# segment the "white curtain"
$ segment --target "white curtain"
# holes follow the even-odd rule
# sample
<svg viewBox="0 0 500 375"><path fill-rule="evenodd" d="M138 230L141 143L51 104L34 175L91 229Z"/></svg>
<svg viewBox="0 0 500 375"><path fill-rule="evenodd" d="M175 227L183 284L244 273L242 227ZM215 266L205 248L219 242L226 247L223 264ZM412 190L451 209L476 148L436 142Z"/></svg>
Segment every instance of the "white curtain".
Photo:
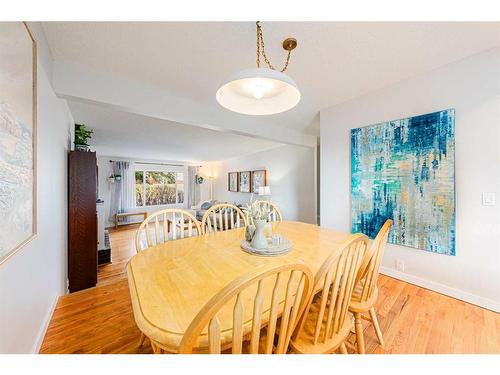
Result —
<svg viewBox="0 0 500 375"><path fill-rule="evenodd" d="M188 166L188 194L187 207L190 208L198 204L200 200L200 186L197 182L196 179L199 169L197 166Z"/></svg>
<svg viewBox="0 0 500 375"><path fill-rule="evenodd" d="M129 212L135 207L135 188L133 172L133 168L130 168L130 162L126 161L113 161L113 175L122 177L117 181L115 176L115 181L111 189L109 221L114 222L114 217L116 213L122 213Z"/></svg>

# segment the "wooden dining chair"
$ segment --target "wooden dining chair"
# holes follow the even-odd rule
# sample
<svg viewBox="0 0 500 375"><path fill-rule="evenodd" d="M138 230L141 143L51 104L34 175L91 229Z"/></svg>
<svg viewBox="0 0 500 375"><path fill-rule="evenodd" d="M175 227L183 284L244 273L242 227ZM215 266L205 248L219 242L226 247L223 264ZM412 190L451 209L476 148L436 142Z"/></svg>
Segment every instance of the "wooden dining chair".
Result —
<svg viewBox="0 0 500 375"><path fill-rule="evenodd" d="M268 222L281 222L282 220L282 214L279 208L275 203L268 201L260 200L262 201L257 201L260 207L265 207L269 208L269 211ZM249 222L253 225L252 219L253 218L248 218Z"/></svg>
<svg viewBox="0 0 500 375"><path fill-rule="evenodd" d="M187 237L195 236L202 233L200 224L194 216L187 211L180 209L165 209L152 214L142 222L136 233L135 240L136 252L144 250L148 248L165 242L169 240L181 239Z"/></svg>
<svg viewBox="0 0 500 375"><path fill-rule="evenodd" d="M349 304L355 284L355 280L368 245L368 237L361 234L353 234L341 246L339 251L333 252L322 265L315 278L315 289L322 288L321 294L315 296L312 292L307 306L296 331L291 340L291 350L296 353L319 354L332 353L339 349L341 353L348 354L345 342L349 334L352 323L352 316L348 310Z"/></svg>
<svg viewBox="0 0 500 375"><path fill-rule="evenodd" d="M237 206L230 204L217 204L208 209L203 216L201 226L203 234L221 231L243 227L247 227L248 223L246 216Z"/></svg>
<svg viewBox="0 0 500 375"><path fill-rule="evenodd" d="M180 343L179 353L206 352L213 354L218 354L225 349L233 354L249 353L282 354L286 353L291 336L311 294L313 277L310 269L302 263L280 265L263 265L231 282L206 303L189 325ZM278 316L282 316L279 335L275 337ZM265 325L266 335L262 329Z"/></svg>
<svg viewBox="0 0 500 375"><path fill-rule="evenodd" d="M365 353L362 319L371 321L375 330L380 345L384 345L383 338L374 307L378 297L377 282L381 264L390 229L392 225L392 220L387 220L383 225L371 245L364 258L356 279L356 286L349 305L349 311L354 314L357 352L361 354ZM369 317L364 316L365 313L369 313Z"/></svg>

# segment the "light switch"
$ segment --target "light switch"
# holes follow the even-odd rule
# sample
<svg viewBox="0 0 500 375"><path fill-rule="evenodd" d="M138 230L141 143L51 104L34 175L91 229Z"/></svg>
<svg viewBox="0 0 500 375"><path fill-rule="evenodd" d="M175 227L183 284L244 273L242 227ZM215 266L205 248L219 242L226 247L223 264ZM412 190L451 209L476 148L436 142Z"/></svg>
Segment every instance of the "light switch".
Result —
<svg viewBox="0 0 500 375"><path fill-rule="evenodd" d="M482 195L482 204L485 206L492 206L496 204L496 200L495 193L489 192L483 192Z"/></svg>

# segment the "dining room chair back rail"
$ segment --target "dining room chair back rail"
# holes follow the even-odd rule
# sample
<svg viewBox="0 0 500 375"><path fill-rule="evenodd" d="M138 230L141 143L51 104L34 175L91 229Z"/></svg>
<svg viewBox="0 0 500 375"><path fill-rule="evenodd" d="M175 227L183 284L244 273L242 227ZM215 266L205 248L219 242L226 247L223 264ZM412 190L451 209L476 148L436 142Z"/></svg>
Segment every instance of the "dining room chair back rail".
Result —
<svg viewBox="0 0 500 375"><path fill-rule="evenodd" d="M318 343L322 344L320 352L332 352L341 347L341 351L345 350L344 341L348 333L347 324L349 303L355 284L356 277L368 245L368 238L361 234L353 234L340 247L340 251L332 252L320 268L315 278L314 290L322 290L318 296L311 295L303 316L292 339L292 346L295 351L300 352L312 353L316 352L314 348ZM331 342L331 347L327 346Z"/></svg>
<svg viewBox="0 0 500 375"><path fill-rule="evenodd" d="M190 237L201 234L201 228L200 224L197 220L190 212L180 209L164 209L156 212L152 214L142 222L136 233L135 240L136 251L138 252L153 246L161 244L170 240L183 239L181 238Z"/></svg>
<svg viewBox="0 0 500 375"><path fill-rule="evenodd" d="M375 309L374 307L378 297L377 283L383 256L392 224L392 220L388 219L383 225L365 255L357 276L356 281L355 290L350 302L349 309L354 314L356 339L356 349L359 354L365 353L363 326L362 318L364 318L372 322L376 334L380 345L384 344L383 336L378 321ZM369 313L369 318L364 317L364 314Z"/></svg>
<svg viewBox="0 0 500 375"><path fill-rule="evenodd" d="M201 226L203 234L221 231L243 227L246 227L248 223L246 217L243 213L237 206L230 204L217 204L208 209L203 216Z"/></svg>
<svg viewBox="0 0 500 375"><path fill-rule="evenodd" d="M361 286L360 301L368 301L372 296L377 284L381 264L387 242L390 229L392 225L392 220L387 220L383 225L368 250L364 257L363 262L356 278L356 284Z"/></svg>
<svg viewBox="0 0 500 375"><path fill-rule="evenodd" d="M208 343L208 353L217 354L221 352L221 348L227 347L227 343L222 343L223 333L219 318L222 309L233 300L231 334L229 347L232 354L250 353L281 354L286 353L290 339L309 298L312 290L313 277L310 269L302 263L280 265L263 265L234 280L208 301L192 321L181 340L179 352L184 354L191 353L198 343L203 330L207 327ZM272 292L265 293L264 283L272 282ZM279 316L281 319L278 335L276 328ZM262 335L264 323L268 334ZM278 340L275 346L275 339L277 333Z"/></svg>

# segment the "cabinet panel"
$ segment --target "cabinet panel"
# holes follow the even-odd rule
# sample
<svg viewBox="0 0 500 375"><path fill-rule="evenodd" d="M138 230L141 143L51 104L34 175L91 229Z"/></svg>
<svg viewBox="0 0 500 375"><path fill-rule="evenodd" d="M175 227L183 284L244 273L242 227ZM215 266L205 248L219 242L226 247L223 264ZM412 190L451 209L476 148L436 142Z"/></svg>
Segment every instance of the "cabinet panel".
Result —
<svg viewBox="0 0 500 375"><path fill-rule="evenodd" d="M69 156L69 201L68 205L69 209L68 269L69 285L69 291L73 292L95 286L97 282L97 238L96 187L97 180L96 171L96 152L70 151Z"/></svg>

